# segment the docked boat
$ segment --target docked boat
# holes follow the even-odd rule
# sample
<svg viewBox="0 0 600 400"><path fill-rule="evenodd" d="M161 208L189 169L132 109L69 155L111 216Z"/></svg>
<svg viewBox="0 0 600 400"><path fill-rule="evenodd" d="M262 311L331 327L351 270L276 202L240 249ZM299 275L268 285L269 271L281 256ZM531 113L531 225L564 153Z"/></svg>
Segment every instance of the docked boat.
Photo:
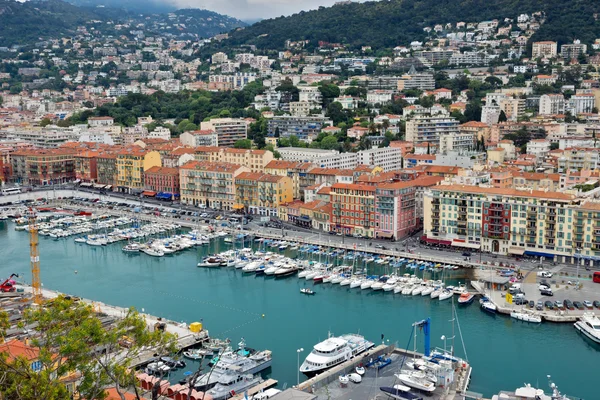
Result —
<svg viewBox="0 0 600 400"><path fill-rule="evenodd" d="M482 297L479 302L480 302L480 308L484 311L489 313L494 314L497 312L497 308L495 304L486 297Z"/></svg>
<svg viewBox="0 0 600 400"><path fill-rule="evenodd" d="M308 288L304 288L300 289L300 292L307 295L314 295L315 293L314 291Z"/></svg>
<svg viewBox="0 0 600 400"><path fill-rule="evenodd" d="M461 305L468 305L472 303L474 299L475 295L471 293L467 292L465 292L461 294L458 300L458 304Z"/></svg>
<svg viewBox="0 0 600 400"><path fill-rule="evenodd" d="M211 396L213 400L223 400L231 398L237 393L241 393L261 383L263 380L259 375L255 376L250 374L246 375L238 374L227 374L220 377L218 383L211 389L207 393Z"/></svg>
<svg viewBox="0 0 600 400"><path fill-rule="evenodd" d="M453 294L460 295L464 294L462 293L467 293L467 289L465 284L459 284L459 286L455 287L452 288L452 290Z"/></svg>
<svg viewBox="0 0 600 400"><path fill-rule="evenodd" d="M420 371L403 371L400 373L395 375L397 379L405 385L426 392L433 392L436 388L435 384L429 380L424 377Z"/></svg>
<svg viewBox="0 0 600 400"><path fill-rule="evenodd" d="M222 258L216 257L205 257L201 262L196 265L199 267L212 268L216 268L220 267L223 262Z"/></svg>
<svg viewBox="0 0 600 400"><path fill-rule="evenodd" d="M452 297L453 296L453 292L449 290L444 290L440 292L438 296L440 302L448 299Z"/></svg>
<svg viewBox="0 0 600 400"><path fill-rule="evenodd" d="M86 243L87 239L88 238L83 237L79 237L74 239L74 241L77 243Z"/></svg>
<svg viewBox="0 0 600 400"><path fill-rule="evenodd" d="M575 323L574 326L578 331L596 343L600 343L600 320L595 314L591 313L584 313L580 320Z"/></svg>
<svg viewBox="0 0 600 400"><path fill-rule="evenodd" d="M346 284L349 285L351 289L352 288L361 287L363 280L359 278L355 278L357 279L347 279L348 283ZM345 284L344 280L341 284L343 287Z"/></svg>
<svg viewBox="0 0 600 400"><path fill-rule="evenodd" d="M231 351L221 354L218 359L214 363L212 370L207 372L196 379L193 385L198 390L206 390L217 384L222 376L234 374L247 375L254 375L270 367L272 362L272 356L271 351L267 350L252 353L246 350L243 339L239 344L240 348L236 351Z"/></svg>
<svg viewBox="0 0 600 400"><path fill-rule="evenodd" d="M161 361L157 361L149 363L146 367L145 372L149 375L154 375L163 376L168 374L171 369L167 364Z"/></svg>
<svg viewBox="0 0 600 400"><path fill-rule="evenodd" d="M298 268L292 265L285 265L275 271L274 276L277 278L281 278L293 275L293 274L297 273L298 269Z"/></svg>
<svg viewBox="0 0 600 400"><path fill-rule="evenodd" d="M373 347L374 343L367 340L362 336L357 334L346 334L338 337L334 337L330 334L327 339L315 345L313 349L305 359L300 368L300 372L308 376L313 376L322 372L334 366L344 362Z"/></svg>
<svg viewBox="0 0 600 400"><path fill-rule="evenodd" d="M141 250L141 251L148 255L155 257L160 257L164 256L165 253L162 251L161 250L150 247L148 247Z"/></svg>
<svg viewBox="0 0 600 400"><path fill-rule="evenodd" d="M512 311L510 315L512 319L513 318L521 321L533 323L541 323L542 321L542 317L531 312L525 311L527 310L523 310L521 311Z"/></svg>
<svg viewBox="0 0 600 400"><path fill-rule="evenodd" d="M183 356L189 359L197 360L208 356L212 356L214 353L213 351L206 349L191 349L183 352Z"/></svg>
<svg viewBox="0 0 600 400"><path fill-rule="evenodd" d="M138 253L142 250L142 246L140 244L136 243L132 243L125 245L122 249L122 251L130 253Z"/></svg>
<svg viewBox="0 0 600 400"><path fill-rule="evenodd" d="M390 397L394 399L401 400L422 400L422 397L410 392L410 387L402 385L395 385L392 387L380 387L380 390Z"/></svg>

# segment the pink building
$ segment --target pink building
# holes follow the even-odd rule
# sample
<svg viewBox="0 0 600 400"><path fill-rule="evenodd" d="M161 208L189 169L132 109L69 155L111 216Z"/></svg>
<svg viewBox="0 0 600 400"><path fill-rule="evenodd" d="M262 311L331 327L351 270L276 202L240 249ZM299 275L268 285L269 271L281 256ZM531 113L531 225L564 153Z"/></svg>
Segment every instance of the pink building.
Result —
<svg viewBox="0 0 600 400"><path fill-rule="evenodd" d="M416 192L416 186L414 181L399 181L397 182L379 184L376 188L375 205L375 209L376 213L375 218L375 237L398 240L412 233L417 227L416 202L415 196Z"/></svg>

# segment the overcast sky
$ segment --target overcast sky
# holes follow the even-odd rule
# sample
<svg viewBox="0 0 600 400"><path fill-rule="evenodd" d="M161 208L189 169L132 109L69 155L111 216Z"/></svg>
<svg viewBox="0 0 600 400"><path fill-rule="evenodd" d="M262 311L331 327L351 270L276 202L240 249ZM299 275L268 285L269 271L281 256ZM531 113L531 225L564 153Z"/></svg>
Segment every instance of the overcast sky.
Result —
<svg viewBox="0 0 600 400"><path fill-rule="evenodd" d="M243 20L248 19L269 18L292 14L304 10L316 9L320 6L331 6L338 0L170 0L180 8L202 8L235 17Z"/></svg>

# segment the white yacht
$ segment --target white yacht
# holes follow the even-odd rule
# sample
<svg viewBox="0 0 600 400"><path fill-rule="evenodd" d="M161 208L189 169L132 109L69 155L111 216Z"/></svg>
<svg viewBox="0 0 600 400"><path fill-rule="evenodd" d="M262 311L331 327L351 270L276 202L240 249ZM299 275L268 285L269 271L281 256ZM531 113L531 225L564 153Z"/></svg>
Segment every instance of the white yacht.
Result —
<svg viewBox="0 0 600 400"><path fill-rule="evenodd" d="M596 343L600 343L600 320L595 314L591 313L584 313L580 320L575 323L574 327L580 332Z"/></svg>
<svg viewBox="0 0 600 400"><path fill-rule="evenodd" d="M402 383L410 387L426 392L433 392L436 388L435 384L429 380L425 378L424 374L420 371L403 371L400 373L395 375L398 380Z"/></svg>
<svg viewBox="0 0 600 400"><path fill-rule="evenodd" d="M316 344L311 352L306 358L300 367L300 371L308 376L313 376L322 372L332 367L348 360L372 347L374 343L367 340L362 336L357 334L347 334L337 337L333 337L330 333L328 339Z"/></svg>
<svg viewBox="0 0 600 400"><path fill-rule="evenodd" d="M519 311L516 310L511 312L510 316L513 318L526 322L535 323L540 323L542 322L542 318L541 316L525 310Z"/></svg>

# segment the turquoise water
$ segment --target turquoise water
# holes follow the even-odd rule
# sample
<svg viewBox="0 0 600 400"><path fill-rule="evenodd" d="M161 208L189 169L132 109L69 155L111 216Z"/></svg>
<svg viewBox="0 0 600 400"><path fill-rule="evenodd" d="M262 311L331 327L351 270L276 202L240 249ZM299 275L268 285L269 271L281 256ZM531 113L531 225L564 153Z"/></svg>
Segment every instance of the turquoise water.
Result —
<svg viewBox="0 0 600 400"><path fill-rule="evenodd" d="M289 386L296 384L297 348L304 348L300 362L314 344L326 337L328 331L338 334L359 331L372 341L379 342L382 333L386 340L405 347L411 333L411 323L428 317L432 318L432 346L443 347L440 336L452 337L451 303L420 297L410 297L329 285L315 285L316 296L303 296L298 291L308 283L293 277L278 280L245 275L231 268L211 269L196 268L196 264L207 249L198 247L173 256L154 258L143 254L129 255L121 251L122 243L97 248L75 243L72 238L56 240L40 237L41 276L44 287L120 306L133 306L148 313L178 321L192 322L202 320L212 336L231 339L235 344L244 336L249 347L273 350L272 377ZM474 368L470 390L489 396L501 390L512 390L526 382L546 388L546 375L550 374L563 392L587 399L599 398L593 381L600 349L578 335L571 324L552 324L530 325L502 316L490 316L480 311L476 302L465 308L458 308L459 320L469 360ZM28 233L14 231L12 223L0 223L0 278L15 272L30 281ZM227 245L217 243L211 246L210 252L228 249ZM456 354L464 357L461 342L456 340ZM422 336L417 343L422 352Z"/></svg>

